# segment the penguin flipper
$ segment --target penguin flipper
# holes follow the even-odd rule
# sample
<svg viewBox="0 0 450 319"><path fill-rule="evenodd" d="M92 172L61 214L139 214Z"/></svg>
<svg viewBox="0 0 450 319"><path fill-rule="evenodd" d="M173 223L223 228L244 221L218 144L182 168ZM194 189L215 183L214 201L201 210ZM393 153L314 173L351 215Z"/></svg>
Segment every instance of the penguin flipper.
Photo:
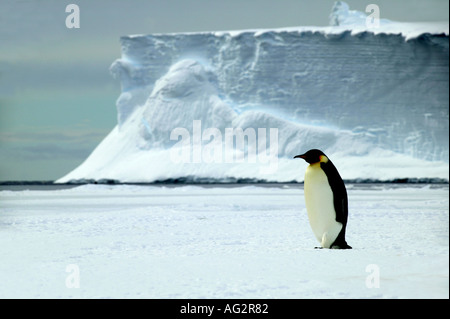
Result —
<svg viewBox="0 0 450 319"><path fill-rule="evenodd" d="M334 165L330 160L326 163L321 163L321 168L325 173L328 179L328 181L333 193L333 199L336 216L336 221L342 223L344 230L347 224L348 214L348 200L345 185L339 173Z"/></svg>

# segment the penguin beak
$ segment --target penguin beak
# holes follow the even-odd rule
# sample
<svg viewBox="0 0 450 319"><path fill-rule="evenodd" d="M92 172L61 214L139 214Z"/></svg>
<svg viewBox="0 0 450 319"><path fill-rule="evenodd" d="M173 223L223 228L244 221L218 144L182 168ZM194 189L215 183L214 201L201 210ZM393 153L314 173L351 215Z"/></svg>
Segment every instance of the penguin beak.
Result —
<svg viewBox="0 0 450 319"><path fill-rule="evenodd" d="M305 155L303 154L301 155L297 155L293 158L295 159L296 158L300 158L305 159Z"/></svg>

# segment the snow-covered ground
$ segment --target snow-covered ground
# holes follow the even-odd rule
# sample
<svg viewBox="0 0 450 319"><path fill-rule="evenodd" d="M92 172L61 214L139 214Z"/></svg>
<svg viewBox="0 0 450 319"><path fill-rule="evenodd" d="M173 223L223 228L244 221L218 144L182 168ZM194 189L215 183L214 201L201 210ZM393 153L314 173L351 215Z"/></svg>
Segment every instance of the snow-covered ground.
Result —
<svg viewBox="0 0 450 319"><path fill-rule="evenodd" d="M301 184L275 187L242 186L238 187L205 187L193 186L171 187L117 185L87 185L68 189L0 192L0 298L243 298L449 298L449 185L423 186L363 185L348 185L350 213L347 240L353 250L314 249L317 244L308 223Z"/></svg>

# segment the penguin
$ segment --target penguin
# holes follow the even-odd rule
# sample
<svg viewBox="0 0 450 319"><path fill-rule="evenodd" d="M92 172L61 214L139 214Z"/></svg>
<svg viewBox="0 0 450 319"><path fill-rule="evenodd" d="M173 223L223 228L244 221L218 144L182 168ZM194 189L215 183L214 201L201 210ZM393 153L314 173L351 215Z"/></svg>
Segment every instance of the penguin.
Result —
<svg viewBox="0 0 450 319"><path fill-rule="evenodd" d="M315 149L311 149L305 153L294 157L304 159L309 165L306 170L304 181L304 189L305 201L309 222L315 236L322 246L317 248L347 249L353 248L348 245L345 239L345 234L348 217L348 203L346 187L339 173L334 165L331 161L321 150Z"/></svg>

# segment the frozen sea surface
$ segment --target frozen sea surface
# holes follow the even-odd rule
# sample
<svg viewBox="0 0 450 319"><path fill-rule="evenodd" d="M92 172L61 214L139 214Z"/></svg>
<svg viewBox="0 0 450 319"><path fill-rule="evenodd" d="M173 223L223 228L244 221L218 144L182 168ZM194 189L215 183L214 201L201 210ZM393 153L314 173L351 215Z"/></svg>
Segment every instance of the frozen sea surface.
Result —
<svg viewBox="0 0 450 319"><path fill-rule="evenodd" d="M396 187L385 185L348 185L350 213L347 240L353 250L314 249L317 244L308 223L301 186L292 185L281 187L210 187L188 186L179 187L86 185L62 190L0 191L0 298L449 298L449 185Z"/></svg>

